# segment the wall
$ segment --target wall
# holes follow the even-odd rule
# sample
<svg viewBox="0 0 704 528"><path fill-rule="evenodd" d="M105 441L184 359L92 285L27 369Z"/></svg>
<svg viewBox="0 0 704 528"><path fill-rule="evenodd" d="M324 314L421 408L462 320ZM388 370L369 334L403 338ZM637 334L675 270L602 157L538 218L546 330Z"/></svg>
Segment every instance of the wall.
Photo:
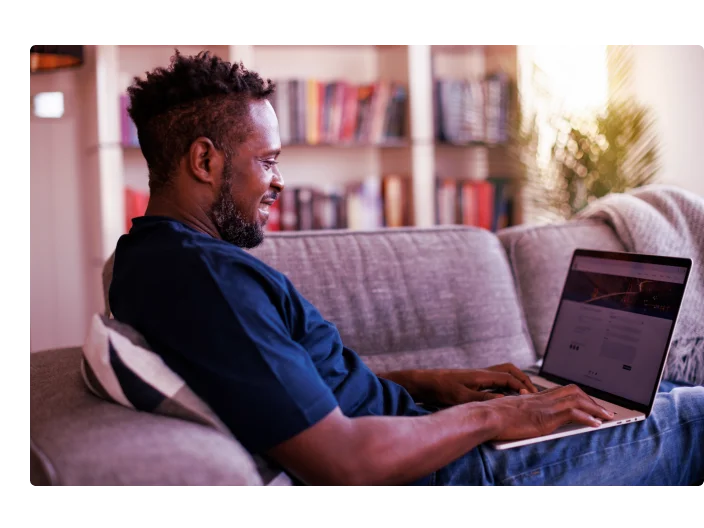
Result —
<svg viewBox="0 0 704 528"><path fill-rule="evenodd" d="M704 135L704 49L700 46L633 46L633 80L632 87L638 99L652 107L657 121L657 128L662 144L660 182L677 185L704 196L704 177L699 156Z"/></svg>
<svg viewBox="0 0 704 528"><path fill-rule="evenodd" d="M89 51L86 65L79 69L30 75L30 95L46 91L60 91L64 93L65 115L58 119L42 119L31 116L30 133L30 337L32 351L54 347L73 346L83 344L91 314L101 309L102 301L98 256L100 252L100 214L98 202L99 182L95 138L95 110L90 101L93 56Z"/></svg>

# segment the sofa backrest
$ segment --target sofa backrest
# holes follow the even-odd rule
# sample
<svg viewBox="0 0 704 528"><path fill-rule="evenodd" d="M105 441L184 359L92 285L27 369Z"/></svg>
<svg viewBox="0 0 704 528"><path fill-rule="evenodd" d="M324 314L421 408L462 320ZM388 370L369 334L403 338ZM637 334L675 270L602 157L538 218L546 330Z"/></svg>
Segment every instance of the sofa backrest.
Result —
<svg viewBox="0 0 704 528"><path fill-rule="evenodd" d="M271 234L252 253L286 275L305 297L317 307L325 318L337 325L345 345L361 354L371 368L378 371L402 368L476 367L511 361L520 366L527 366L536 360L518 300L506 255L497 237L488 231L467 227L444 227L427 229L393 229L365 232L333 231Z"/></svg>
<svg viewBox="0 0 704 528"><path fill-rule="evenodd" d="M626 251L610 226L599 220L575 220L567 222L538 226L522 225L500 231L498 236L504 246L512 268L519 296L536 353L539 357L543 357L573 252L578 248L612 251Z"/></svg>

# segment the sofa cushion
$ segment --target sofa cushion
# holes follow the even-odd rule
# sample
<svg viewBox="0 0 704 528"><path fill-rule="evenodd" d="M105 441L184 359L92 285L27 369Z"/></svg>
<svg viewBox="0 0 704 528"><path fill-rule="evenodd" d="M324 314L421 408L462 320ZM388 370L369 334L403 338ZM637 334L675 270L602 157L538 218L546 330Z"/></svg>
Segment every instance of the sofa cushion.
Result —
<svg viewBox="0 0 704 528"><path fill-rule="evenodd" d="M196 422L213 428L230 437L230 431L204 401L199 398L176 373L171 370L157 354L150 349L143 336L127 325L100 315L94 315L83 351L82 372L85 383L95 395L127 407ZM255 457L257 470L264 483L291 484L290 479L278 468L273 467L261 458Z"/></svg>
<svg viewBox="0 0 704 528"><path fill-rule="evenodd" d="M30 359L30 402L31 482L35 484L92 485L248 485L261 483L250 457L235 441L213 428L192 422L151 413L141 412L97 398L88 391L81 377L81 348L33 352Z"/></svg>
<svg viewBox="0 0 704 528"><path fill-rule="evenodd" d="M623 247L611 228L601 221L587 220L575 220L565 223L536 226L524 225L502 230L497 234L505 248L511 264L520 300L535 349L539 357L543 357L557 309L559 300L574 250L580 248L613 251L624 251Z"/></svg>
<svg viewBox="0 0 704 528"><path fill-rule="evenodd" d="M252 253L288 276L301 293L319 309L324 317L336 325L345 344L362 355L369 366L376 371L404 368L457 367L478 367L509 361L521 366L527 366L536 360L523 319L506 256L497 238L489 231L464 227L444 227L431 229L391 229L363 232L339 231L270 234Z"/></svg>

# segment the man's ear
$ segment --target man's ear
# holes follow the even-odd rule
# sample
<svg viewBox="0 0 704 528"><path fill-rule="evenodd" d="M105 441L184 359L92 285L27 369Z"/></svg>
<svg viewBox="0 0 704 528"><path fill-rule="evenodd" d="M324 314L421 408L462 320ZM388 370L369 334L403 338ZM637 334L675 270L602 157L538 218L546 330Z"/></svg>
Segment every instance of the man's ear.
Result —
<svg viewBox="0 0 704 528"><path fill-rule="evenodd" d="M199 181L203 183L219 184L224 164L224 154L215 147L210 139L206 137L200 137L192 142L188 152L186 161L192 175Z"/></svg>

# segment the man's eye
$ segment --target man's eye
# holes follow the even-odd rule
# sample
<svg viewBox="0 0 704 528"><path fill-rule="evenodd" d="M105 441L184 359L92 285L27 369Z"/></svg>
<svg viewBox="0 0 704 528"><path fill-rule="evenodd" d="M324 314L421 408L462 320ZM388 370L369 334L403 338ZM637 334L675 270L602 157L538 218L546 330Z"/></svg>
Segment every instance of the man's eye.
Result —
<svg viewBox="0 0 704 528"><path fill-rule="evenodd" d="M279 163L275 160L266 160L263 162L266 169L267 170L271 170L272 167L278 164Z"/></svg>

